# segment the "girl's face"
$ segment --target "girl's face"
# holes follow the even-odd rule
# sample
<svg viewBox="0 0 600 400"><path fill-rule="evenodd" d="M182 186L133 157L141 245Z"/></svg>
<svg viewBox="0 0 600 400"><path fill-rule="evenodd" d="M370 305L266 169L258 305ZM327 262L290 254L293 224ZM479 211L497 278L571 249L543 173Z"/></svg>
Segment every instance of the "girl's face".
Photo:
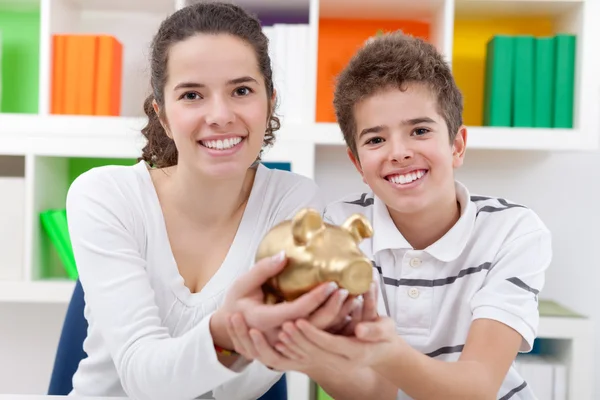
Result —
<svg viewBox="0 0 600 400"><path fill-rule="evenodd" d="M224 34L198 34L172 46L169 52L167 69L168 74L164 90L165 106L163 123L168 134L174 141L179 153L178 164L206 176L217 178L225 178L243 175L259 154L269 119L272 101L267 94L264 79L260 71L255 51L250 44L235 36Z"/></svg>

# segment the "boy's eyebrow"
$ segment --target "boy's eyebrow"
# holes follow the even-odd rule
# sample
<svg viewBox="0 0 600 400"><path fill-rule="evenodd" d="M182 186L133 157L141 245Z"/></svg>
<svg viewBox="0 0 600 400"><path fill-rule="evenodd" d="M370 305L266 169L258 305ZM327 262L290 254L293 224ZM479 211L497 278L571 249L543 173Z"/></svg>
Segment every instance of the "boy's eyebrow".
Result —
<svg viewBox="0 0 600 400"><path fill-rule="evenodd" d="M227 82L228 85L234 85L244 83L255 83L259 84L257 80L249 76L245 76L233 79L232 79ZM182 89L197 88L203 88L207 86L201 83L193 82L181 82L174 87L174 90Z"/></svg>
<svg viewBox="0 0 600 400"><path fill-rule="evenodd" d="M401 121L401 125L405 126L409 126L424 123L436 123L435 120L428 117L419 117ZM384 125L380 125L372 127L366 128L361 131L358 137L359 139L363 136L370 133L379 133L388 128Z"/></svg>
<svg viewBox="0 0 600 400"><path fill-rule="evenodd" d="M432 119L428 117L416 117L418 118L414 118L402 121L401 125L415 125L423 123L437 123Z"/></svg>

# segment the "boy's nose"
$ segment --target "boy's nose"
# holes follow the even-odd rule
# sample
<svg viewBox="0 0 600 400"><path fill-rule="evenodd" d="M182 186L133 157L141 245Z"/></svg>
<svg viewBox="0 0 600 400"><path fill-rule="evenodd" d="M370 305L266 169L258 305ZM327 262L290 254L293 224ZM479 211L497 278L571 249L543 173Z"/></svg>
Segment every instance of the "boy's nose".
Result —
<svg viewBox="0 0 600 400"><path fill-rule="evenodd" d="M414 154L411 148L403 141L398 140L393 142L391 147L390 154L390 160L393 161L401 162L408 159L412 158Z"/></svg>

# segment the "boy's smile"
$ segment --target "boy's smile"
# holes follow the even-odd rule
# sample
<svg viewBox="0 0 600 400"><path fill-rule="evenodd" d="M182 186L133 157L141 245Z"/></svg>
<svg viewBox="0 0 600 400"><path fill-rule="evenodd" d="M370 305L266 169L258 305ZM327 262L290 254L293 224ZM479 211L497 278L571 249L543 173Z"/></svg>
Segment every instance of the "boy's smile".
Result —
<svg viewBox="0 0 600 400"><path fill-rule="evenodd" d="M349 150L349 156L361 174L365 182L387 206L391 216L395 222L419 219L424 223L430 219L436 220L445 215L454 215L451 209L456 208L454 169L462 165L466 136L465 129L461 127L452 145L446 122L439 112L436 97L427 86L417 83L411 83L403 86L402 90L396 87L390 87L377 92L356 104L354 108L357 135L356 146L357 159Z"/></svg>

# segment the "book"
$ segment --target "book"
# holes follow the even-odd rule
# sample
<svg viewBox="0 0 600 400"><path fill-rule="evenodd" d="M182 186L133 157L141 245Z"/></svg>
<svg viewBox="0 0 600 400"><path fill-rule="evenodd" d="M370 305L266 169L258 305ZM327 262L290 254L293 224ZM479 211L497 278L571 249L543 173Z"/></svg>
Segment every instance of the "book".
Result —
<svg viewBox="0 0 600 400"><path fill-rule="evenodd" d="M483 124L487 126L511 126L512 122L513 80L514 37L506 35L495 35L488 42L486 48L484 94Z"/></svg>
<svg viewBox="0 0 600 400"><path fill-rule="evenodd" d="M514 37L513 80L512 126L517 127L533 127L534 85L534 54L535 38L531 35L519 35Z"/></svg>
<svg viewBox="0 0 600 400"><path fill-rule="evenodd" d="M577 36L569 34L559 34L555 36L555 89L553 113L553 127L558 128L573 128L573 123L574 90L575 78L576 37Z"/></svg>
<svg viewBox="0 0 600 400"><path fill-rule="evenodd" d="M533 111L533 127L544 128L551 128L553 124L552 118L553 114L553 109L555 74L554 70L555 66L555 41L554 37L539 37L535 39L535 61Z"/></svg>

